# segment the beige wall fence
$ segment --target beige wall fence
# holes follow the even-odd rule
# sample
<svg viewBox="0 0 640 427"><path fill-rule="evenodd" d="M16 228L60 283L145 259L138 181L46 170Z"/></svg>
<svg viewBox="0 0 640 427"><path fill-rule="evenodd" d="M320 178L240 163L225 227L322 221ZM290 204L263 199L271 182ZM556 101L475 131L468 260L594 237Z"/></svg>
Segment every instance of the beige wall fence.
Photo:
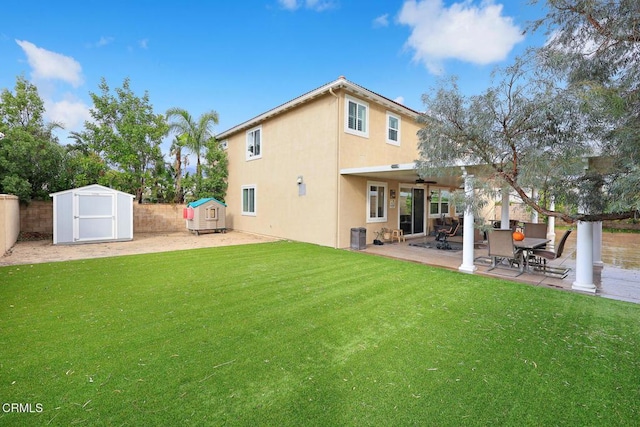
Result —
<svg viewBox="0 0 640 427"><path fill-rule="evenodd" d="M20 222L19 201L18 197L12 195L0 194L0 256L1 256L14 245L18 237L20 229Z"/></svg>
<svg viewBox="0 0 640 427"><path fill-rule="evenodd" d="M134 233L158 233L167 232L186 231L185 221L183 218L183 209L187 206L182 204L140 204L134 203L133 208ZM19 231L26 233L30 233L53 234L53 203L48 201L33 201L27 205L21 204L20 209Z"/></svg>
<svg viewBox="0 0 640 427"><path fill-rule="evenodd" d="M134 203L133 209L134 225L134 233L157 233L164 232L187 231L186 226L185 219L183 219L183 209L187 206L182 204L140 204Z"/></svg>

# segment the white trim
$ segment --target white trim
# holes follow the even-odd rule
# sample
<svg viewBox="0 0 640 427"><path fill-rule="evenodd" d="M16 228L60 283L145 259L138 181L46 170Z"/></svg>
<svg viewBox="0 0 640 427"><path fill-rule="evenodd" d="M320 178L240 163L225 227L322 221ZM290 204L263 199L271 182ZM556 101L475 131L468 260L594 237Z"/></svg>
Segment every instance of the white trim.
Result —
<svg viewBox="0 0 640 427"><path fill-rule="evenodd" d="M366 194L366 223L376 223L387 222L388 214L388 196L389 186L387 182L367 181ZM379 217L373 218L370 217L371 202L370 187L372 186L381 187L384 189L383 194L383 217Z"/></svg>
<svg viewBox="0 0 640 427"><path fill-rule="evenodd" d="M348 95L345 95L344 116L344 131L347 133L362 137L369 138L369 132L370 122L369 118L370 114L370 108L369 103L366 102ZM364 107L365 109L364 128L363 132L349 127L349 103L354 103L358 107Z"/></svg>
<svg viewBox="0 0 640 427"><path fill-rule="evenodd" d="M241 186L241 205L240 209L243 216L257 216L257 184L251 184L249 185L245 185ZM253 211L244 211L244 191L249 189L253 189Z"/></svg>
<svg viewBox="0 0 640 427"><path fill-rule="evenodd" d="M91 184L85 186L74 188L53 193L50 193L49 196L52 197L55 195L59 195L67 193L75 193L88 191L93 192L107 192L120 193L130 197L134 200L135 196L125 192L108 187L97 184Z"/></svg>
<svg viewBox="0 0 640 427"><path fill-rule="evenodd" d="M262 126L260 125L246 131L245 146L246 161L256 160L262 158L263 152L263 135ZM259 154L255 155L256 154L251 154L249 143L250 134L254 134L255 132L259 132Z"/></svg>
<svg viewBox="0 0 640 427"><path fill-rule="evenodd" d="M404 164L397 164L377 166L373 166L353 168L345 168L340 170L340 175L354 175L370 173L388 172L399 171L411 171L416 170L416 163L406 163Z"/></svg>
<svg viewBox="0 0 640 427"><path fill-rule="evenodd" d="M386 142L391 145L400 146L401 144L401 125L402 121L400 116L387 111L386 114ZM397 132L397 140L393 140L389 138L389 132L392 128L390 127L389 122L390 118L393 118L397 120L397 129L393 129Z"/></svg>

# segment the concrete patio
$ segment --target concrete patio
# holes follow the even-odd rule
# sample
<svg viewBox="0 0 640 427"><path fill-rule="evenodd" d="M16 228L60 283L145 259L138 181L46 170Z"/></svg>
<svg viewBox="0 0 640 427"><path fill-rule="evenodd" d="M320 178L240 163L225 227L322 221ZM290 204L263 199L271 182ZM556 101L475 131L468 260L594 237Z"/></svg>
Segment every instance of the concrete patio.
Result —
<svg viewBox="0 0 640 427"><path fill-rule="evenodd" d="M602 232L602 259L604 266L594 266L594 283L597 288L597 296L636 303L640 303L640 233L618 233ZM562 257L553 261L549 265L567 267L571 269L564 279L546 276L540 273L525 273L518 276L519 272L515 269L500 267L488 271L491 266L482 261L482 257L486 257L488 253L486 248L474 250L475 265L477 268L474 274L482 275L568 291L577 292L572 290L572 283L576 280L575 269L576 233L572 233L567 240ZM409 244L433 240L432 236L409 239L405 242L386 243L382 246L370 245L362 252L456 270L462 264L462 251L450 251L412 246Z"/></svg>

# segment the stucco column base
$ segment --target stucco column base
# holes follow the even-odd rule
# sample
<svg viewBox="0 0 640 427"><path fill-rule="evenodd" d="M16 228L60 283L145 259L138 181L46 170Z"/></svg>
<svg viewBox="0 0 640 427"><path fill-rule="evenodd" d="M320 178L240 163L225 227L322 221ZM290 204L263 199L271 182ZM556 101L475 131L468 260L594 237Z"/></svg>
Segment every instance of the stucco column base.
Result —
<svg viewBox="0 0 640 427"><path fill-rule="evenodd" d="M596 286L592 283L591 284L587 283L580 283L576 281L577 282L573 282L572 286L572 290L592 293L596 294L597 290Z"/></svg>
<svg viewBox="0 0 640 427"><path fill-rule="evenodd" d="M461 272L472 274L477 270L477 266L473 265L469 266L465 265L462 265L457 269Z"/></svg>

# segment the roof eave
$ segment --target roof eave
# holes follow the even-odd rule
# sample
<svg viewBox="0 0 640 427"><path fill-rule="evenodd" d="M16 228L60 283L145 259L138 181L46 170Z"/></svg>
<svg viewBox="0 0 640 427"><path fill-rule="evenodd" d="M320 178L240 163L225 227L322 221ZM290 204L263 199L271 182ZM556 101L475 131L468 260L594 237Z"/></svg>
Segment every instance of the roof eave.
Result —
<svg viewBox="0 0 640 427"><path fill-rule="evenodd" d="M343 76L336 80L304 94L274 108L264 113L231 128L216 135L216 139L221 141L236 133L256 126L270 118L281 114L300 105L308 102L318 97L326 94L334 90L344 89L360 97L371 100L387 108L396 112L408 115L416 119L419 115L418 112L345 79Z"/></svg>

